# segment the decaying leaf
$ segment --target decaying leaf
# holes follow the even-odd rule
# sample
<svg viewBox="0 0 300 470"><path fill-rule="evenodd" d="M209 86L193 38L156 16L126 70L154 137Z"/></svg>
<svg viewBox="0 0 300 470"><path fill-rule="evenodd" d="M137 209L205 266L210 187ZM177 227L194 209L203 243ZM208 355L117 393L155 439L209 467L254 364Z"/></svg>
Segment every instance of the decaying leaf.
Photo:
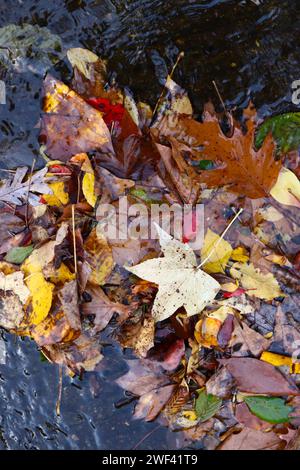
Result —
<svg viewBox="0 0 300 470"><path fill-rule="evenodd" d="M164 254L164 258L148 260L136 266L127 269L127 270L148 281L153 282L159 285L159 289L152 309L152 313L156 321L160 321L169 317L179 308L184 306L188 315L194 315L202 311L208 303L214 299L220 287L219 283L210 276L197 267L196 259L193 250L188 246L174 239L160 228L157 226L161 247Z"/></svg>
<svg viewBox="0 0 300 470"><path fill-rule="evenodd" d="M24 181L24 179L28 171L28 167L19 167L15 173L13 179L2 181L2 185L0 187L0 201L6 202L17 205L22 205L28 200L29 203L34 206L39 204L40 197L36 194L52 194L52 189L45 183L45 176L47 172L47 167L40 170Z"/></svg>
<svg viewBox="0 0 300 470"><path fill-rule="evenodd" d="M136 419L145 419L145 421L150 421L154 420L168 402L173 394L176 385L172 384L171 385L167 385L144 394L140 397L138 402L135 408L134 417Z"/></svg>
<svg viewBox="0 0 300 470"><path fill-rule="evenodd" d="M100 112L88 104L78 95L63 83L48 75L44 82L45 91L44 112L42 119L42 125L40 137L44 142L46 146L46 152L51 158L66 161L72 156L76 154L83 153L99 149L109 152L113 154L110 134Z"/></svg>
<svg viewBox="0 0 300 470"><path fill-rule="evenodd" d="M4 273L0 272L0 290L5 292L10 291L14 293L19 299L22 304L25 304L30 294L29 290L26 286L24 282L24 275L21 271L17 271L10 274L5 275Z"/></svg>
<svg viewBox="0 0 300 470"><path fill-rule="evenodd" d="M93 323L94 324L93 331L94 334L104 329L107 325L115 312L125 317L128 316L129 308L119 303L115 303L110 300L101 288L100 286L90 285L85 291L90 295L91 299L89 302L86 302L81 305L81 311L83 315L89 315L94 316Z"/></svg>
<svg viewBox="0 0 300 470"><path fill-rule="evenodd" d="M276 433L272 432L265 432L248 428L244 428L242 431L237 434L233 434L220 446L219 450L273 450L277 449L281 441L279 437Z"/></svg>
<svg viewBox="0 0 300 470"><path fill-rule="evenodd" d="M86 240L84 244L85 256L85 260L89 265L91 269L91 273L89 277L89 282L99 286L100 285L104 284L113 269L114 263L112 255L112 252L104 235L101 234L99 230L93 229Z"/></svg>

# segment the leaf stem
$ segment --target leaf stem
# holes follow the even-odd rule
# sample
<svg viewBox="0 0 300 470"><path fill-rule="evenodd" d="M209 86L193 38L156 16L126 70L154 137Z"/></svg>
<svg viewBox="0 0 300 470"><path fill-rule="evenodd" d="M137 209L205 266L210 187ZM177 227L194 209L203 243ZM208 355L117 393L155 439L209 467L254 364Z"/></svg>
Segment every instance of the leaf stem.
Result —
<svg viewBox="0 0 300 470"><path fill-rule="evenodd" d="M197 268L198 269L200 269L209 259L226 234L235 221L242 212L243 212L243 208L240 208L240 209L236 215L234 217L226 228L221 235L219 239L216 243L212 249L206 257L200 264Z"/></svg>

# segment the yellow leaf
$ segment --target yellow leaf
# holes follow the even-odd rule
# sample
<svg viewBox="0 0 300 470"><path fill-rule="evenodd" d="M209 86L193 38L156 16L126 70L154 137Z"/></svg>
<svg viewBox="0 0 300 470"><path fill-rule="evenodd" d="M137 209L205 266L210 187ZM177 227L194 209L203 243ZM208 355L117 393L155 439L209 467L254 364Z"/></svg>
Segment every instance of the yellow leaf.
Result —
<svg viewBox="0 0 300 470"><path fill-rule="evenodd" d="M220 242L220 236L209 229L208 230L205 237L203 246L201 252L201 258L202 262L212 251L212 253L208 261L203 265L203 269L208 273L224 273L225 268L233 250L231 246L228 242L222 239ZM216 245L218 241L218 245Z"/></svg>
<svg viewBox="0 0 300 470"><path fill-rule="evenodd" d="M93 207L95 207L97 199L96 195L95 194L95 178L94 173L85 173L84 177L83 178L82 187L83 193L85 197L87 202Z"/></svg>
<svg viewBox="0 0 300 470"><path fill-rule="evenodd" d="M44 270L44 273L47 278L50 281L55 284L59 283L64 284L64 283L75 279L75 273L72 273L67 266L63 263L62 262L60 266L57 270L53 267L52 267L48 270Z"/></svg>
<svg viewBox="0 0 300 470"><path fill-rule="evenodd" d="M90 282L97 285L101 285L105 283L107 278L111 274L114 264L111 248L109 246L105 236L100 234L101 233L94 228L84 243L85 254L85 258L92 270L89 279Z"/></svg>
<svg viewBox="0 0 300 470"><path fill-rule="evenodd" d="M223 305L221 307L216 310L212 312L208 313L208 317L211 318L213 318L222 322L223 323L229 314L235 315L234 314L234 310L231 306Z"/></svg>
<svg viewBox="0 0 300 470"><path fill-rule="evenodd" d="M221 283L221 287L222 291L229 292L231 293L236 291L238 288L239 284L236 280L235 284L234 282L230 282L222 284Z"/></svg>
<svg viewBox="0 0 300 470"><path fill-rule="evenodd" d="M261 355L260 359L273 365L278 367L283 366L289 366L289 372L292 374L299 374L300 372L300 363L294 363L292 358L290 357L265 351Z"/></svg>
<svg viewBox="0 0 300 470"><path fill-rule="evenodd" d="M286 168L282 168L279 174L277 181L271 190L270 193L273 198L282 204L294 206L300 208L300 182L296 175L293 172Z"/></svg>
<svg viewBox="0 0 300 470"><path fill-rule="evenodd" d="M247 295L255 296L261 299L268 300L272 300L277 297L284 295L281 290L279 285L272 273L264 274L257 268L253 264L249 264L235 263L230 271L233 278L239 279L243 288L247 290Z"/></svg>
<svg viewBox="0 0 300 470"><path fill-rule="evenodd" d="M44 193L43 198L49 206L59 206L68 204L69 200L69 195L65 191L65 185L63 181L59 181L59 182L50 183L49 186L52 190L53 194L45 194Z"/></svg>
<svg viewBox="0 0 300 470"><path fill-rule="evenodd" d="M198 343L205 347L210 348L214 346L218 346L217 336L221 327L222 323L223 322L218 319L208 317L199 320L195 326L195 330L194 335Z"/></svg>
<svg viewBox="0 0 300 470"><path fill-rule="evenodd" d="M289 366L293 363L291 357L289 357L282 355L273 353L266 351L264 351L261 356L260 359L273 365L279 367L277 366L282 366L286 365Z"/></svg>
<svg viewBox="0 0 300 470"><path fill-rule="evenodd" d="M26 282L27 286L30 291L32 299L32 312L29 319L29 324L37 325L43 321L47 317L52 305L52 301L54 285L51 283L46 281L42 273L41 272L37 272L27 277Z"/></svg>
<svg viewBox="0 0 300 470"><path fill-rule="evenodd" d="M238 247L232 251L231 258L232 260L243 263L248 261L249 259L248 253L246 249L243 247Z"/></svg>
<svg viewBox="0 0 300 470"><path fill-rule="evenodd" d="M193 422L197 420L197 415L195 411L183 411L182 413L184 417L185 418L189 420L189 421L193 421Z"/></svg>

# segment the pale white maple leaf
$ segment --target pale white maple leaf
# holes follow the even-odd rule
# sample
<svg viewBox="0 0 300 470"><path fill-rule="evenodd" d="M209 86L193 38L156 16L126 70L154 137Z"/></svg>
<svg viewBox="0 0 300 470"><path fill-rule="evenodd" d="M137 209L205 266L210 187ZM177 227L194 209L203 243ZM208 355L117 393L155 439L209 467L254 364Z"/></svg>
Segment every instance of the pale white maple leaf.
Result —
<svg viewBox="0 0 300 470"><path fill-rule="evenodd" d="M160 258L150 259L135 266L125 268L130 272L145 280L158 284L159 288L153 305L152 312L155 321L161 321L168 318L180 307L184 307L189 317L199 313L214 299L220 288L220 284L212 277L197 267L196 257L190 246L182 243L172 237L155 224L159 237L161 247L164 257Z"/></svg>

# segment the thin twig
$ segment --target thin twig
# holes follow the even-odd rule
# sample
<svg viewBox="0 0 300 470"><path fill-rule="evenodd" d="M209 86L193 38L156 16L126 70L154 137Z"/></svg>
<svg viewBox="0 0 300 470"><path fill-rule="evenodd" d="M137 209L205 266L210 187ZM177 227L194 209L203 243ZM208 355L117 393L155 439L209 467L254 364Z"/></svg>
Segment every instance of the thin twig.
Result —
<svg viewBox="0 0 300 470"><path fill-rule="evenodd" d="M212 82L217 94L220 101L222 105L225 112L227 112L227 110L225 104L221 95L215 81L213 80Z"/></svg>
<svg viewBox="0 0 300 470"><path fill-rule="evenodd" d="M164 94L166 86L166 81L165 84L157 101L153 112L152 119L153 120ZM169 76L171 79L174 73L174 72L180 61L184 56L184 52L180 52L172 69L169 75Z"/></svg>
<svg viewBox="0 0 300 470"><path fill-rule="evenodd" d="M76 243L75 225L75 207L73 203L72 206L72 223L73 241L74 261L74 263L75 273L77 277L77 260Z"/></svg>
<svg viewBox="0 0 300 470"><path fill-rule="evenodd" d="M139 445L141 444L155 432L160 428L163 426L161 425L159 425L153 429L144 436L131 450L136 450Z"/></svg>
<svg viewBox="0 0 300 470"><path fill-rule="evenodd" d="M29 207L28 203L30 191L30 189L32 178L33 172L36 162L36 158L34 158L32 164L30 173L28 181L28 188L26 198L26 206L25 219L25 223L28 228L28 211Z"/></svg>
<svg viewBox="0 0 300 470"><path fill-rule="evenodd" d="M62 396L63 382L63 370L61 364L59 367L59 381L58 396L56 404L56 412L57 416L60 416L60 412Z"/></svg>
<svg viewBox="0 0 300 470"><path fill-rule="evenodd" d="M234 217L226 228L221 235L219 239L216 243L212 249L206 257L200 264L197 268L198 269L202 267L208 260L216 249L218 245L219 245L226 234L235 221L242 212L243 210L241 207L240 209L236 215Z"/></svg>

